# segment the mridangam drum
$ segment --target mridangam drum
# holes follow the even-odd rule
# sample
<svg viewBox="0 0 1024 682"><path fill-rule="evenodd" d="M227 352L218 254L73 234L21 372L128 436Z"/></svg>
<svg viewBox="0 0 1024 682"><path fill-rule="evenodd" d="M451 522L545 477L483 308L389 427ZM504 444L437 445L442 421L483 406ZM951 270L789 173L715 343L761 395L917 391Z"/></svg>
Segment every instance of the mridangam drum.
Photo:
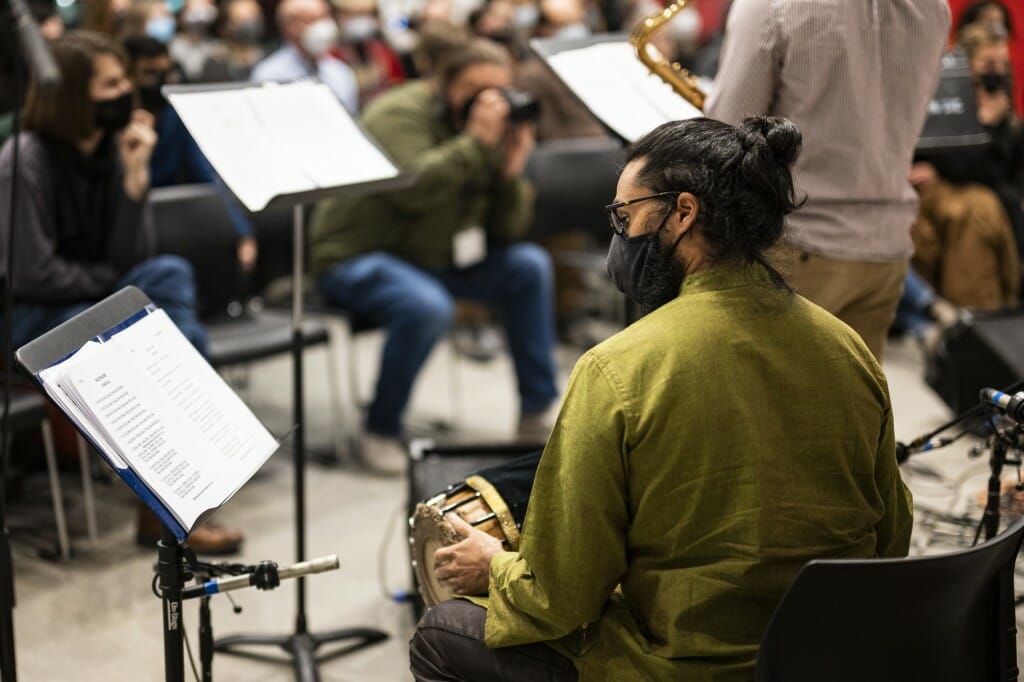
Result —
<svg viewBox="0 0 1024 682"><path fill-rule="evenodd" d="M434 577L434 553L440 548L461 541L460 537L445 518L448 514L455 513L468 523L502 541L506 549L513 551L518 549L521 529L540 454L538 452L517 458L505 464L481 471L466 477L464 481L453 485L444 491L418 504L410 520L410 542L413 568L421 595L426 606L432 606L453 596L452 592Z"/></svg>

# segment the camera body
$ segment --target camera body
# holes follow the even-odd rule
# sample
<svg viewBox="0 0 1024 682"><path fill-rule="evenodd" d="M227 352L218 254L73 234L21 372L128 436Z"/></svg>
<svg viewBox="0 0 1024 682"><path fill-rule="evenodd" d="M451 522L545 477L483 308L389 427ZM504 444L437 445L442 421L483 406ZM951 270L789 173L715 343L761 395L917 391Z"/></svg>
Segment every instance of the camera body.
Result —
<svg viewBox="0 0 1024 682"><path fill-rule="evenodd" d="M533 122L539 118L540 108L538 100L531 94L525 91L510 87L499 88L499 92L509 105L508 121L513 124L517 124ZM467 101L462 112L463 120L467 120L471 109L478 95Z"/></svg>

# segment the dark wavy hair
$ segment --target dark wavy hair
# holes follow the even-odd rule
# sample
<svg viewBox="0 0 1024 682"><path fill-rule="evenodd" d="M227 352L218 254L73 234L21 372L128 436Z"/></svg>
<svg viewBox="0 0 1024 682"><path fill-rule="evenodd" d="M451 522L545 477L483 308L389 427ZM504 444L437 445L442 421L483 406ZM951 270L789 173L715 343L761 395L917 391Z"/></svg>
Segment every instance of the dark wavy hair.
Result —
<svg viewBox="0 0 1024 682"><path fill-rule="evenodd" d="M736 127L704 117L662 124L632 146L625 162L640 161L642 165L636 181L653 192L690 192L699 200L699 211L696 224L710 248L709 258L713 262L735 262L758 263L767 269L776 285L788 288L783 278L768 261L766 253L782 236L786 216L805 202L796 200L790 167L800 153L803 138L796 125L785 118L761 116L746 119Z"/></svg>

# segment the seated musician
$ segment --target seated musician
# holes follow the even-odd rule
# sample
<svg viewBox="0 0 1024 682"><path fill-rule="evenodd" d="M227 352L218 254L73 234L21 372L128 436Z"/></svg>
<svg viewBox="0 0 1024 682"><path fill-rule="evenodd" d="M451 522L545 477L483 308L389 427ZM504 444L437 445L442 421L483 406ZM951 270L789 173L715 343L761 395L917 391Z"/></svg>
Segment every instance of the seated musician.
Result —
<svg viewBox="0 0 1024 682"><path fill-rule="evenodd" d="M672 122L655 129L630 150L609 215L614 229L607 264L616 284L645 310L645 317L584 355L575 368L559 416L538 467L517 553L502 551L501 543L450 514L448 518L464 540L435 552L437 579L457 593L474 597L443 602L426 613L410 645L411 669L416 680L751 680L759 642L773 609L802 565L813 558L897 557L907 553L912 521L910 498L897 470L891 405L883 372L862 339L844 323L793 292L767 262L764 253L780 238L786 217L796 206L790 170L802 140L795 125L782 118L758 117L734 126L706 119Z"/></svg>

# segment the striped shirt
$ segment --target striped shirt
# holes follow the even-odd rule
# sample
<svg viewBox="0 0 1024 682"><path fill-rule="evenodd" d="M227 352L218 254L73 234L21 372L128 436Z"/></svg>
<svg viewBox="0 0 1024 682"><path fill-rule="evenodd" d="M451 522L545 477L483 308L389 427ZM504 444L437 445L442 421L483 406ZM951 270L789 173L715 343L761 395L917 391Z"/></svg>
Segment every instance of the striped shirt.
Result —
<svg viewBox="0 0 1024 682"><path fill-rule="evenodd" d="M718 76L705 107L706 116L734 124L751 115L776 115L792 119L803 132L803 151L792 169L798 196L807 195L807 204L789 217L786 239L799 249L836 259L879 262L907 259L913 250L909 229L917 213L917 198L907 179L912 156L937 79L950 22L947 0L734 0L728 20Z"/></svg>

